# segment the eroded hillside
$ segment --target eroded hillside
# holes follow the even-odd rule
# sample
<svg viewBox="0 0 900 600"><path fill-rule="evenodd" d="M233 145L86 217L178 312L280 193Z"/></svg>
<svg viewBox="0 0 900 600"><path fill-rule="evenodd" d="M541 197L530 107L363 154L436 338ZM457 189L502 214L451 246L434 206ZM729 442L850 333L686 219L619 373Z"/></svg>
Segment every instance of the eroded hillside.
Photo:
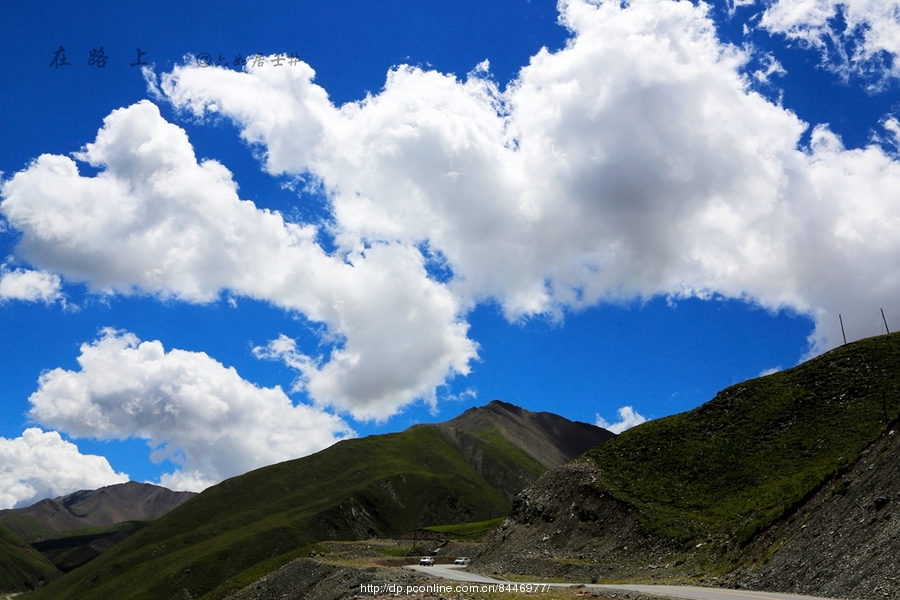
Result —
<svg viewBox="0 0 900 600"><path fill-rule="evenodd" d="M890 547L897 524L890 517L899 489L884 482L898 480L892 433L900 408L900 339L896 334L863 340L834 350L795 368L730 387L696 410L641 425L596 448L579 462L546 474L517 498L509 518L487 542L481 569L593 579L622 578L680 581L731 582L771 589L776 578L784 589L875 598L895 589L897 565ZM779 533L788 525L803 528L791 535Z"/></svg>

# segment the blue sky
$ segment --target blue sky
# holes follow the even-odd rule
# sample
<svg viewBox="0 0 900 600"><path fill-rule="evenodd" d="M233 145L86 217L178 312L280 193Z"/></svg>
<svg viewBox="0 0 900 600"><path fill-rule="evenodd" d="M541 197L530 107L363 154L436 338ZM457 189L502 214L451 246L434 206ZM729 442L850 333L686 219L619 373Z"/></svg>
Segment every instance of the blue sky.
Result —
<svg viewBox="0 0 900 600"><path fill-rule="evenodd" d="M626 425L694 408L728 385L791 365L841 343L840 312L851 340L884 332L879 309L900 328L900 210L897 3L765 1L697 4L650 0L622 3L505 0L497 2L327 2L92 4L90 11L65 3L0 8L3 91L0 130L0 508L133 478L194 490L256 467L316 451L343 437L401 430L414 423L443 420L496 398L581 421ZM259 65L236 66L236 56L261 58ZM50 64L61 46L69 65Z"/></svg>

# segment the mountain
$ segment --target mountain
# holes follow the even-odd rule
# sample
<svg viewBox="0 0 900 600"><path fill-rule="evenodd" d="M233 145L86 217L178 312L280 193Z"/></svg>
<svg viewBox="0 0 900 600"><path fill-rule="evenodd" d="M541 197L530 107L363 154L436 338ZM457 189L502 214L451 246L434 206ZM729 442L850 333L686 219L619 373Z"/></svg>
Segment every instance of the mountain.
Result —
<svg viewBox="0 0 900 600"><path fill-rule="evenodd" d="M173 491L166 488L144 483L129 482L100 488L96 490L83 490L53 499L45 499L25 508L0 510L0 523L4 524L30 542L40 541L57 534L74 530L113 525L129 521L143 521L158 518L194 496L194 492Z"/></svg>
<svg viewBox="0 0 900 600"><path fill-rule="evenodd" d="M889 518L900 505L898 478L898 462L891 459L900 405L900 335L893 334L849 343L794 368L729 387L696 410L649 422L627 431L574 462L546 474L517 497L509 517L490 538L480 558L482 569L602 580L620 578L733 582L765 588L780 586L815 593L814 583L831 595L860 594L866 586L849 584L863 572L856 567L864 563L876 569L869 574L885 589L897 590L897 560L891 546L898 524ZM827 589L828 580L846 582Z"/></svg>
<svg viewBox="0 0 900 600"><path fill-rule="evenodd" d="M529 411L501 401L496 400L483 407L469 409L457 417L436 426L451 433L461 440L464 434L479 436L494 430L509 443L531 456L547 468L554 468L570 461L602 442L615 437L611 432L583 422L573 422L553 413ZM458 445L466 444L459 440Z"/></svg>
<svg viewBox="0 0 900 600"><path fill-rule="evenodd" d="M45 499L25 508L0 510L0 522L19 535L62 572L68 572L84 564L144 527L151 521L170 511L197 494L193 492L177 492L156 485L129 482L92 490L83 490L54 499Z"/></svg>
<svg viewBox="0 0 900 600"><path fill-rule="evenodd" d="M447 435L469 464L486 480L510 501L539 475L545 471L563 465L599 444L613 438L614 434L604 429L582 422L573 422L550 412L533 412L495 399L484 407L469 409L457 417L441 424L426 426L435 427ZM504 454L510 457L520 456L520 461L504 459ZM504 448L504 453L498 453L493 448ZM538 464L528 466L532 460Z"/></svg>
<svg viewBox="0 0 900 600"><path fill-rule="evenodd" d="M610 432L584 423L574 423L546 413L534 413L497 400L442 424L415 426L403 432L342 441L325 450L303 458L259 469L212 487L82 567L70 573L34 595L35 599L138 597L154 598L199 597L219 598L310 550L310 543L326 540L348 540L397 535L425 526L479 521L505 515L515 494L546 471L613 437Z"/></svg>
<svg viewBox="0 0 900 600"><path fill-rule="evenodd" d="M33 548L19 536L4 525L0 524L0 593L9 592L21 592L39 587L60 576L60 572L39 552Z"/></svg>

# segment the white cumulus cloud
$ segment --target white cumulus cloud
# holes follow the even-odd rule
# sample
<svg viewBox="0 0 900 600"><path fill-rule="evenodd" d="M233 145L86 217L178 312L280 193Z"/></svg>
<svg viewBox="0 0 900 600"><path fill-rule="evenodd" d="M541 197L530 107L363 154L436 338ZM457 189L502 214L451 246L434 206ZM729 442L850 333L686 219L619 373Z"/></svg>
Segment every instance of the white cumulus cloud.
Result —
<svg viewBox="0 0 900 600"><path fill-rule="evenodd" d="M184 130L163 120L156 105L145 101L109 114L94 143L89 144L76 157L103 169L96 177L80 176L76 162L67 156L45 155L3 184L0 211L22 235L16 252L42 268L88 284L94 290L126 294L147 293L194 302L214 301L223 290L268 301L327 325L329 337L342 341L329 355L305 358L303 378L314 401L351 412L357 419L384 418L418 398L434 399L434 389L455 373L467 373L477 348L467 337L468 325L461 319L458 299L443 285L427 277L424 257L416 248L389 242L355 246L329 256L316 242L316 226L287 223L278 213L258 209L252 202L240 200L229 171L213 160L198 162Z"/></svg>
<svg viewBox="0 0 900 600"><path fill-rule="evenodd" d="M646 418L638 413L630 406L624 406L619 408L617 412L619 420L613 423L609 423L598 414L596 417L596 426L606 429L616 434L619 434L628 429L646 422Z"/></svg>
<svg viewBox="0 0 900 600"><path fill-rule="evenodd" d="M0 265L0 300L41 301L48 304L62 298L60 277L55 274L25 269L9 270L6 265Z"/></svg>
<svg viewBox="0 0 900 600"><path fill-rule="evenodd" d="M181 468L163 477L160 483L177 488L199 490L221 480L258 467L310 454L354 433L340 418L308 405L294 404L280 388L261 388L241 378L233 368L228 368L204 353L175 349L167 351L159 341L140 341L134 334L105 330L101 338L81 347L78 372L56 368L41 375L38 390L29 397L32 407L28 415L36 421L65 431L73 436L100 439L142 438L154 449L150 457L158 462L169 458Z"/></svg>
<svg viewBox="0 0 900 600"><path fill-rule="evenodd" d="M879 307L890 306L900 290L900 206L900 164L878 144L848 150L825 125L815 125L809 148L799 144L807 125L789 111L754 92L743 70L749 57L742 50L719 41L706 5L664 0L636 0L629 3L573 0L560 3L561 20L573 33L564 50L538 52L504 91L476 71L466 79L405 66L391 70L381 93L338 107L331 104L308 66L296 69L252 68L246 72L180 67L162 77L160 87L174 105L198 116L218 113L234 120L247 141L260 145L269 173L311 177L325 186L334 209L336 239L352 248L361 241L428 245L454 273L449 287L466 307L489 298L499 302L510 319L583 307L605 300L659 295L742 298L772 309L788 308L812 316L818 324L810 340L813 354L840 343L832 326L839 312L846 316L850 338L859 337Z"/></svg>
<svg viewBox="0 0 900 600"><path fill-rule="evenodd" d="M42 499L61 496L83 489L94 489L108 485L127 482L129 478L125 473L116 473L105 458L101 456L81 454L76 445L62 439L57 431L43 431L38 428L27 428L21 437L10 439L0 437L0 509L15 508L32 504Z"/></svg>

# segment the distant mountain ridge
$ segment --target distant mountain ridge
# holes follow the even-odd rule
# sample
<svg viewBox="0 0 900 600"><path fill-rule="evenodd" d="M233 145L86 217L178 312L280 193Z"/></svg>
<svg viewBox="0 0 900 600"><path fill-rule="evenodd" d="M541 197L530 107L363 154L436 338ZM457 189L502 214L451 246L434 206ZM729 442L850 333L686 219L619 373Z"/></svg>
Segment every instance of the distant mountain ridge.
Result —
<svg viewBox="0 0 900 600"><path fill-rule="evenodd" d="M22 591L40 586L60 576L60 571L67 571L87 562L141 528L150 520L158 518L197 494L192 492L175 492L156 485L129 482L91 490L82 490L53 499L45 499L25 508L0 510L0 591Z"/></svg>
<svg viewBox="0 0 900 600"><path fill-rule="evenodd" d="M72 571L35 595L35 600L77 598L104 600L111 597L197 597L220 598L293 559L304 554L317 541L397 536L423 526L481 521L506 514L516 493L551 468L613 437L607 430L496 401L443 423L414 426L403 432L342 441L318 453L237 476L207 490L82 567Z"/></svg>
<svg viewBox="0 0 900 600"><path fill-rule="evenodd" d="M52 535L73 530L107 526L128 521L141 521L158 518L198 494L193 492L177 491L146 483L138 483L133 481L92 490L82 490L53 499L45 499L25 508L0 510L0 521L27 540L33 542Z"/></svg>

